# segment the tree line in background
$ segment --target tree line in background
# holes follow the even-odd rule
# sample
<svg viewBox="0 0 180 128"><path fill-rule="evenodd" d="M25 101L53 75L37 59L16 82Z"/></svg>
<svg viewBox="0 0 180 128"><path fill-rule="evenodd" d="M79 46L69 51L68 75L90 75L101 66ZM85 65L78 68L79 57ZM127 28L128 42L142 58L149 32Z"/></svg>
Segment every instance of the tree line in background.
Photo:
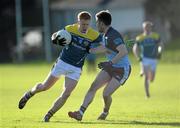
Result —
<svg viewBox="0 0 180 128"><path fill-rule="evenodd" d="M177 38L179 38L180 32L180 15L179 17L180 9L180 0L148 0L145 2L145 6L146 14L153 15L155 17L160 18L162 23L166 22L167 20L170 24L170 30L172 37L172 39Z"/></svg>
<svg viewBox="0 0 180 128"><path fill-rule="evenodd" d="M1 0L0 3L0 16L2 17L0 21L0 41L1 39L0 48L0 62L5 62L12 61L11 59L12 49L16 44L16 34L15 5L15 0ZM180 19L179 15L180 9L180 0L147 0L144 4L147 16L150 15L154 17L157 17L161 19L161 22L168 21L170 25L170 30L172 37L172 39L177 38L179 37L180 33L180 23L179 25ZM23 11L22 12L25 17L24 19L23 17L23 23L34 25L38 25L42 24L41 11L41 9L37 9L37 6L37 1L35 0L22 0L22 7ZM33 10L35 10L36 8L36 13L33 13L40 19L32 20L32 18L27 14L32 14ZM50 1L51 2L54 0Z"/></svg>

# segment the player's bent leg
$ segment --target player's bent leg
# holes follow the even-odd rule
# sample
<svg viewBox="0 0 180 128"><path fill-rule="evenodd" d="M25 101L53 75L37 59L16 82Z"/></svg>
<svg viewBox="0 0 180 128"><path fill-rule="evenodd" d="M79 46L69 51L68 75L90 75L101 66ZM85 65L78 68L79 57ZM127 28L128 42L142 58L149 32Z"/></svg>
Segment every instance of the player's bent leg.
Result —
<svg viewBox="0 0 180 128"><path fill-rule="evenodd" d="M145 84L144 82L145 86L145 90L146 96L148 99L150 97L149 86L149 79L146 75L145 78Z"/></svg>
<svg viewBox="0 0 180 128"><path fill-rule="evenodd" d="M112 99L111 95L120 87L120 83L117 79L113 78L111 80L104 89L103 94L104 105L104 109L103 111L98 118L98 120L105 120L108 114L109 114L109 110L112 103Z"/></svg>
<svg viewBox="0 0 180 128"><path fill-rule="evenodd" d="M153 82L155 78L156 69L157 65L157 60L155 58L154 61L153 59L151 63L150 74L150 82Z"/></svg>
<svg viewBox="0 0 180 128"><path fill-rule="evenodd" d="M150 80L148 79L150 79L149 72L149 67L145 67L145 74L144 83L146 96L148 98L150 98L150 94L149 89Z"/></svg>
<svg viewBox="0 0 180 128"><path fill-rule="evenodd" d="M140 64L140 76L141 78L144 74L144 67L141 61Z"/></svg>
<svg viewBox="0 0 180 128"><path fill-rule="evenodd" d="M149 77L150 82L153 82L155 78L155 71L151 71L150 74L150 79Z"/></svg>
<svg viewBox="0 0 180 128"><path fill-rule="evenodd" d="M44 122L49 122L50 118L64 105L68 98L69 97L76 86L78 82L79 81L66 77L65 78L65 82L64 89L60 97L57 98L53 105L45 116L44 118Z"/></svg>
<svg viewBox="0 0 180 128"><path fill-rule="evenodd" d="M39 92L45 91L49 89L56 83L59 78L52 75L49 75L46 80L42 83L40 83L33 87L31 91L34 95L35 94Z"/></svg>
<svg viewBox="0 0 180 128"><path fill-rule="evenodd" d="M108 82L112 79L111 78L107 72L103 70L102 70L97 76L96 78L91 85L91 86L88 91L84 99L82 106L84 106L86 109L92 101L95 95L96 91L106 84Z"/></svg>
<svg viewBox="0 0 180 128"><path fill-rule="evenodd" d="M47 90L48 89L54 85L54 83L60 78L55 77L51 75L49 75L47 79L46 78L45 82L36 84L31 90L25 93L22 97L19 102L19 106L18 104L19 109L23 109L30 98L36 94L36 93Z"/></svg>
<svg viewBox="0 0 180 128"><path fill-rule="evenodd" d="M73 118L78 121L81 121L84 113L86 109L93 100L94 97L97 90L100 88L111 79L111 78L108 73L102 70L97 76L94 82L92 83L90 88L86 94L85 98L84 99L83 103L78 111L71 112L73 111L68 112L69 117Z"/></svg>

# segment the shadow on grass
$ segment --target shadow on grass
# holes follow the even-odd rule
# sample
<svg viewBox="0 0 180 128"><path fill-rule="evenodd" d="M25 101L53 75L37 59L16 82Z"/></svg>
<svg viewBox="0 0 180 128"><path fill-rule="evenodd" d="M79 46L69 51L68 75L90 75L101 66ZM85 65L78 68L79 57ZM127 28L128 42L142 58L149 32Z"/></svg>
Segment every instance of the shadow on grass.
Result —
<svg viewBox="0 0 180 128"><path fill-rule="evenodd" d="M113 120L97 121L83 121L79 122L75 121L67 121L63 120L65 121L53 121L50 123L66 123L64 124L68 123L75 124L79 123L82 124L88 124L86 125L91 124L98 124L96 125L101 124L117 125L144 125L159 126L179 126L180 128L180 122L152 122L140 121L134 120L130 121L118 120Z"/></svg>

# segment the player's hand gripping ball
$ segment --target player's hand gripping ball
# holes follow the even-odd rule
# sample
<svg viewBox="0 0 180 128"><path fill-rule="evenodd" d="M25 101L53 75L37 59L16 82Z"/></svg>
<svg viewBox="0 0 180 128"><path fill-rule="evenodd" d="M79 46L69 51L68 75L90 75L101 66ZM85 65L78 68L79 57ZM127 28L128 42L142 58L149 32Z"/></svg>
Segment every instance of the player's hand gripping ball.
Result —
<svg viewBox="0 0 180 128"><path fill-rule="evenodd" d="M63 29L61 30L59 30L55 35L53 34L51 38L52 39L52 43L55 44L63 46L67 45L71 43L72 38L71 34L67 31Z"/></svg>

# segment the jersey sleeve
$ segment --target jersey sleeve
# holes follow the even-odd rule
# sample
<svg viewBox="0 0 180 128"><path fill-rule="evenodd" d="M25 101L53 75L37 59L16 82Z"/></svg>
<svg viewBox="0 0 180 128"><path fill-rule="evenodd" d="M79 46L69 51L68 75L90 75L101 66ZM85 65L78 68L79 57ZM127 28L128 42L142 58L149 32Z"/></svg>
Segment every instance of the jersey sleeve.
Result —
<svg viewBox="0 0 180 128"><path fill-rule="evenodd" d="M119 38L115 38L113 41L113 43L117 46L123 44L124 44L124 42L122 38L118 37Z"/></svg>
<svg viewBox="0 0 180 128"><path fill-rule="evenodd" d="M122 44L124 44L124 42L122 38L120 37L116 37L118 38L108 38L106 42L108 42L104 45L109 49L110 49L115 52L118 52L117 48L116 50L117 46L118 46Z"/></svg>
<svg viewBox="0 0 180 128"><path fill-rule="evenodd" d="M71 31L72 27L72 25L68 25L63 28L69 32Z"/></svg>
<svg viewBox="0 0 180 128"><path fill-rule="evenodd" d="M138 46L140 46L142 41L143 41L144 37L141 33L140 35L137 36L135 42Z"/></svg>

